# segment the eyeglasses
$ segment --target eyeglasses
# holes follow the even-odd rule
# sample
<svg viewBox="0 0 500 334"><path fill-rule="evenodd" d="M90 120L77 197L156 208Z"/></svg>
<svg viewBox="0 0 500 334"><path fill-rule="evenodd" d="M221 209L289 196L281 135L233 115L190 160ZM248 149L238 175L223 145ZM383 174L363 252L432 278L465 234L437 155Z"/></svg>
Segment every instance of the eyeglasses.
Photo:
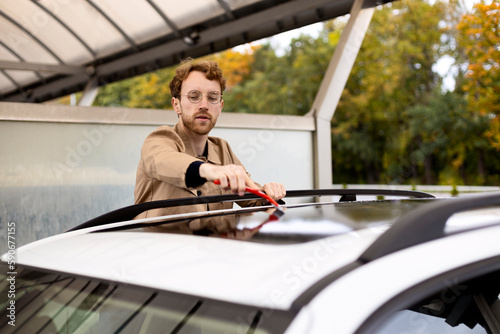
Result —
<svg viewBox="0 0 500 334"><path fill-rule="evenodd" d="M194 90L187 93L180 95L185 95L191 103L199 103L202 99L204 94L199 91L195 90ZM208 92L206 95L207 101L211 103L211 104L215 104L219 103L222 99L222 95L218 92Z"/></svg>

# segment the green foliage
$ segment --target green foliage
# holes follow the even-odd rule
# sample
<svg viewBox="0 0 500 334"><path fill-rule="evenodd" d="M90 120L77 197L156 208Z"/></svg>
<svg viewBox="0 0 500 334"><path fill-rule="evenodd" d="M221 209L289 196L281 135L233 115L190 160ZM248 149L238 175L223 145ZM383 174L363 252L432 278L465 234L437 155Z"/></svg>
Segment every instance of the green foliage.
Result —
<svg viewBox="0 0 500 334"><path fill-rule="evenodd" d="M449 92L444 94L435 93L426 104L418 104L408 110L409 119L407 133L403 134L409 141L405 152L401 154L408 160L416 174L411 176L416 179L418 175L424 175L426 184L442 183L447 184L467 184L470 180L474 184L483 183L485 175L478 163L483 152L488 149L488 144L484 136L484 132L487 128L488 121L487 117L470 114L467 110L467 105L463 96Z"/></svg>
<svg viewBox="0 0 500 334"><path fill-rule="evenodd" d="M128 106L128 104L130 99L129 92L131 88L137 85L138 79L133 78L101 86L101 87L95 101L94 102L94 106Z"/></svg>
<svg viewBox="0 0 500 334"><path fill-rule="evenodd" d="M450 29L461 16L454 14L459 10L457 2L435 2L431 4L423 1L403 0L384 6L376 11L332 122L333 154L333 179L351 182L358 182L450 184L495 184L498 180L498 169L494 169L487 164L498 166L499 160L486 140L489 120L480 113L469 113L466 95L460 87L453 93L443 93L441 85L442 78L433 70L437 62L444 54L466 55L456 48L456 30ZM463 72L458 71L458 84L464 81ZM467 58L463 57L456 60L458 65Z"/></svg>
<svg viewBox="0 0 500 334"><path fill-rule="evenodd" d="M269 114L280 114L303 115L309 111L321 82L334 49L331 39L338 39L338 33L331 33L326 29L318 38L311 38L308 34L292 40L290 47L283 56L277 56L275 50L267 43L255 51L253 64L248 78L225 95L225 111L234 112L245 112Z"/></svg>

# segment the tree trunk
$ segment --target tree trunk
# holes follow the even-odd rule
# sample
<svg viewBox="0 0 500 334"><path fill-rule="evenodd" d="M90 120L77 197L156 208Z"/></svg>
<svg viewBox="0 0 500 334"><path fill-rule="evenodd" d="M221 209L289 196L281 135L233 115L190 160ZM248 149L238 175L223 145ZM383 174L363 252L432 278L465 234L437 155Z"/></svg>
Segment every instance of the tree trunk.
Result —
<svg viewBox="0 0 500 334"><path fill-rule="evenodd" d="M426 155L424 162L424 171L425 183L430 185L435 183L434 182L432 172L432 156L430 155Z"/></svg>
<svg viewBox="0 0 500 334"><path fill-rule="evenodd" d="M466 186L468 183L466 170L464 165L463 164L459 167L459 171L463 182Z"/></svg>
<svg viewBox="0 0 500 334"><path fill-rule="evenodd" d="M376 184L378 181L379 177L378 172L373 163L369 163L371 164L368 164L366 169L367 175L367 180L368 184Z"/></svg>
<svg viewBox="0 0 500 334"><path fill-rule="evenodd" d="M483 150L479 149L478 150L478 164L477 162L478 175L480 176L481 182L481 183L485 183L487 174L484 160L484 154Z"/></svg>

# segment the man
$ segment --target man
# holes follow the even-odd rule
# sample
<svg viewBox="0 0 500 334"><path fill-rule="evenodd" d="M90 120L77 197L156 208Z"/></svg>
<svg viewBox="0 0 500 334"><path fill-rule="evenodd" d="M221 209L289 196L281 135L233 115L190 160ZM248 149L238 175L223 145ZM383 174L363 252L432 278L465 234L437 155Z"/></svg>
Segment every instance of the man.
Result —
<svg viewBox="0 0 500 334"><path fill-rule="evenodd" d="M176 73L170 84L173 107L179 118L178 123L172 128L168 126L161 126L149 135L144 142L136 175L135 204L166 199L223 194L230 192L241 195L245 194L245 187L262 190L275 200L283 198L286 194L285 186L278 183L268 183L261 188L253 182L227 142L220 138L208 137L221 113L224 103L222 96L226 80L216 62L187 59L176 69ZM176 224L173 228L188 232L205 230L223 233L234 230L236 226L236 218L231 216L209 218L194 220L186 224ZM227 209L232 208L232 203L213 203L151 210L140 215L136 218L142 218L201 211ZM256 201L245 201L240 204L246 206L257 205ZM168 230L174 226L163 225L155 229ZM213 184L216 179L221 185Z"/></svg>

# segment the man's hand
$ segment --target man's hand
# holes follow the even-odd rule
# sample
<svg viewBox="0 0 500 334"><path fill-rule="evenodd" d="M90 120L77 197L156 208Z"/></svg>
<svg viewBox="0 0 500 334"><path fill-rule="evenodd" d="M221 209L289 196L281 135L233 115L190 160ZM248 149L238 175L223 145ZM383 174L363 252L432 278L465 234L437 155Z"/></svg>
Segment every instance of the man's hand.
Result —
<svg viewBox="0 0 500 334"><path fill-rule="evenodd" d="M270 182L272 183L266 183L262 188L263 191L270 197L276 201L286 196L286 190L284 185L280 183Z"/></svg>
<svg viewBox="0 0 500 334"><path fill-rule="evenodd" d="M256 189L260 188L251 180L243 167L239 165L229 165L219 166L207 163L205 163L200 166L199 171L201 177L205 178L209 181L219 180L222 188L226 190L231 190L235 194L242 196L245 194L245 187Z"/></svg>

